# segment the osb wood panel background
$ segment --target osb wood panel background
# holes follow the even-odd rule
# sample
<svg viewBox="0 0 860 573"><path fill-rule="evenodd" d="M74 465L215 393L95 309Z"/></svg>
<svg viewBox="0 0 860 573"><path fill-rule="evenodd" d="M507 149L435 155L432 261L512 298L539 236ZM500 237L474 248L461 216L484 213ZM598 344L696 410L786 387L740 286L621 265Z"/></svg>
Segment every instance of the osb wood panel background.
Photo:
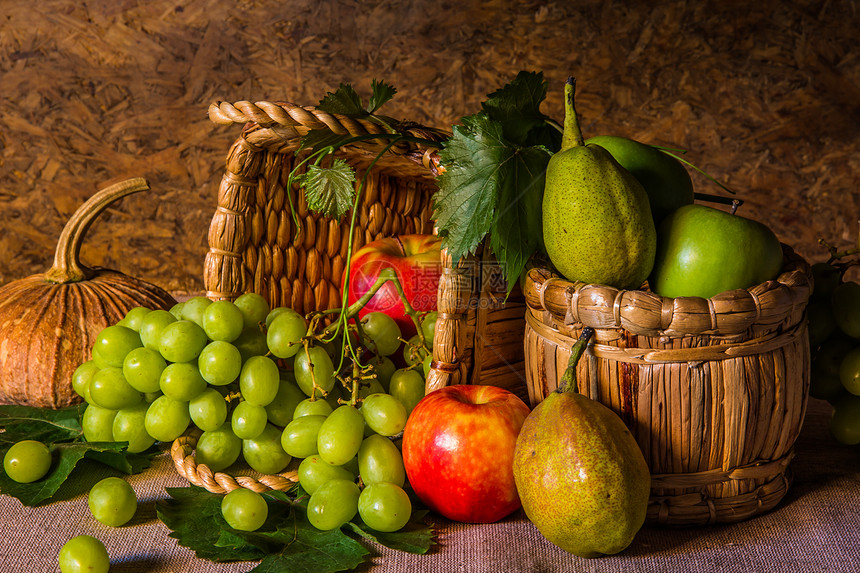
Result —
<svg viewBox="0 0 860 573"><path fill-rule="evenodd" d="M145 176L153 191L127 198L103 215L92 229L81 256L86 264L112 267L182 293L201 290L207 234L226 153L240 129L215 126L206 117L210 101L283 100L311 106L343 81L367 96L372 77L396 85L399 95L384 109L387 114L449 129L460 117L476 112L483 98L522 70L543 71L550 84L544 111L561 120L563 82L568 75L577 76L578 106L586 135L615 134L689 150L687 158L735 189L746 202L740 213L762 220L809 260L825 258L819 237L845 247L856 241L860 208L860 54L857 31L860 7L855 0L795 1L778 0L703 2L674 0L662 3L591 0L572 2L533 0L373 0L242 0L231 2L176 0L41 0L32 3L0 0L0 284L49 268L63 221L98 188L126 177ZM719 189L697 174L693 177L699 191L719 193Z"/></svg>

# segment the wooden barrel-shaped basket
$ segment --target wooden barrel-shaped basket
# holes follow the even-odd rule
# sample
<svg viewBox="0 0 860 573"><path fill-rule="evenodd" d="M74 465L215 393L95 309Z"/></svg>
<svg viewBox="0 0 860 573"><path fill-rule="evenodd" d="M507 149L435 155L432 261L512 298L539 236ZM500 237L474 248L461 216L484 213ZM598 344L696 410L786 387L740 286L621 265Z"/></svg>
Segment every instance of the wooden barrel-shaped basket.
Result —
<svg viewBox="0 0 860 573"><path fill-rule="evenodd" d="M736 522L772 509L784 497L791 481L789 464L806 409L809 382L810 358L805 311L812 284L808 263L783 244L785 265L779 277L749 289L730 291L707 299L696 297L665 298L646 290L623 290L565 280L544 269L531 269L525 287L527 307L525 337L526 375L532 405L554 390L568 362L571 346L586 325L596 331L576 370L578 391L614 410L632 431L649 465L652 481L647 523L678 526Z"/></svg>

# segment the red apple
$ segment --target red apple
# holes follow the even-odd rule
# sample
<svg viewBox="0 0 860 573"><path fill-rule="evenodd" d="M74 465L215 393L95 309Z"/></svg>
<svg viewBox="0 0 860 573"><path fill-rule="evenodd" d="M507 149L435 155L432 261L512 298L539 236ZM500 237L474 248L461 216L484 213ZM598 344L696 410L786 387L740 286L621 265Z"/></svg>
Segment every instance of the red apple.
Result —
<svg viewBox="0 0 860 573"><path fill-rule="evenodd" d="M408 418L402 441L403 460L410 485L418 497L432 510L451 520L470 523L490 523L500 520L521 507L513 475L513 458L517 437L530 408L516 395L500 387L485 385L453 385L431 392L418 403Z"/></svg>
<svg viewBox="0 0 860 573"><path fill-rule="evenodd" d="M436 311L437 290L442 269L441 258L441 238L427 234L413 234L379 239L366 244L353 254L351 260L348 299L350 305L370 290L376 281L383 268L393 268L410 304L417 311ZM359 318L372 311L380 311L392 317L399 325L402 333L407 339L416 333L413 321L406 313L401 298L392 282L387 282L370 300L360 312Z"/></svg>

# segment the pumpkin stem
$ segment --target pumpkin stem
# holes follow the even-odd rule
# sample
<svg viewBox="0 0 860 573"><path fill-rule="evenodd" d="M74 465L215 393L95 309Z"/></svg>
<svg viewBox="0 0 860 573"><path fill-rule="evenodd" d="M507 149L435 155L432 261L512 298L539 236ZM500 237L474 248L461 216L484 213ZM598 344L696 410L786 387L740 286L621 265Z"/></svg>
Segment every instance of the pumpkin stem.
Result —
<svg viewBox="0 0 860 573"><path fill-rule="evenodd" d="M65 284L85 280L90 272L88 268L80 264L79 256L82 243L90 226L94 221L109 205L123 197L131 194L150 189L148 182L143 178L138 177L125 180L107 187L94 195L77 209L65 225L61 234L56 248L53 266L45 274L45 278L48 282Z"/></svg>

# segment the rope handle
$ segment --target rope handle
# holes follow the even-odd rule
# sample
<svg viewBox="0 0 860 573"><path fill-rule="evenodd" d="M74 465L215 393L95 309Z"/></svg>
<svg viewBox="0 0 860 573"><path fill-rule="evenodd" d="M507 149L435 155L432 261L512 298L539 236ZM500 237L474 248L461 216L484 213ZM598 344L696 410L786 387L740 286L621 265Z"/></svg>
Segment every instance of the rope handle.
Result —
<svg viewBox="0 0 860 573"><path fill-rule="evenodd" d="M345 115L328 113L313 106L303 106L287 102L260 101L256 102L244 101L232 102L216 101L209 105L208 116L212 122L220 125L247 124L246 132L257 128L272 129L287 143L298 145L300 139L313 130L327 130L335 134L356 137L371 135L384 135L391 132L381 123L368 118L356 118ZM405 122L387 118L397 134L438 143L448 138L450 133L411 122ZM390 149L397 154L416 154L427 167L439 166L438 147L412 141L400 141ZM387 143L383 137L359 145L379 146Z"/></svg>
<svg viewBox="0 0 860 573"><path fill-rule="evenodd" d="M195 428L172 442L170 453L175 468L180 475L196 486L202 487L211 493L224 494L239 488L244 488L260 493L273 490L278 491L287 491L299 481L297 471L289 471L271 475L262 475L257 478L250 476L234 476L221 472L214 472L205 464L197 464L193 453L202 432Z"/></svg>

